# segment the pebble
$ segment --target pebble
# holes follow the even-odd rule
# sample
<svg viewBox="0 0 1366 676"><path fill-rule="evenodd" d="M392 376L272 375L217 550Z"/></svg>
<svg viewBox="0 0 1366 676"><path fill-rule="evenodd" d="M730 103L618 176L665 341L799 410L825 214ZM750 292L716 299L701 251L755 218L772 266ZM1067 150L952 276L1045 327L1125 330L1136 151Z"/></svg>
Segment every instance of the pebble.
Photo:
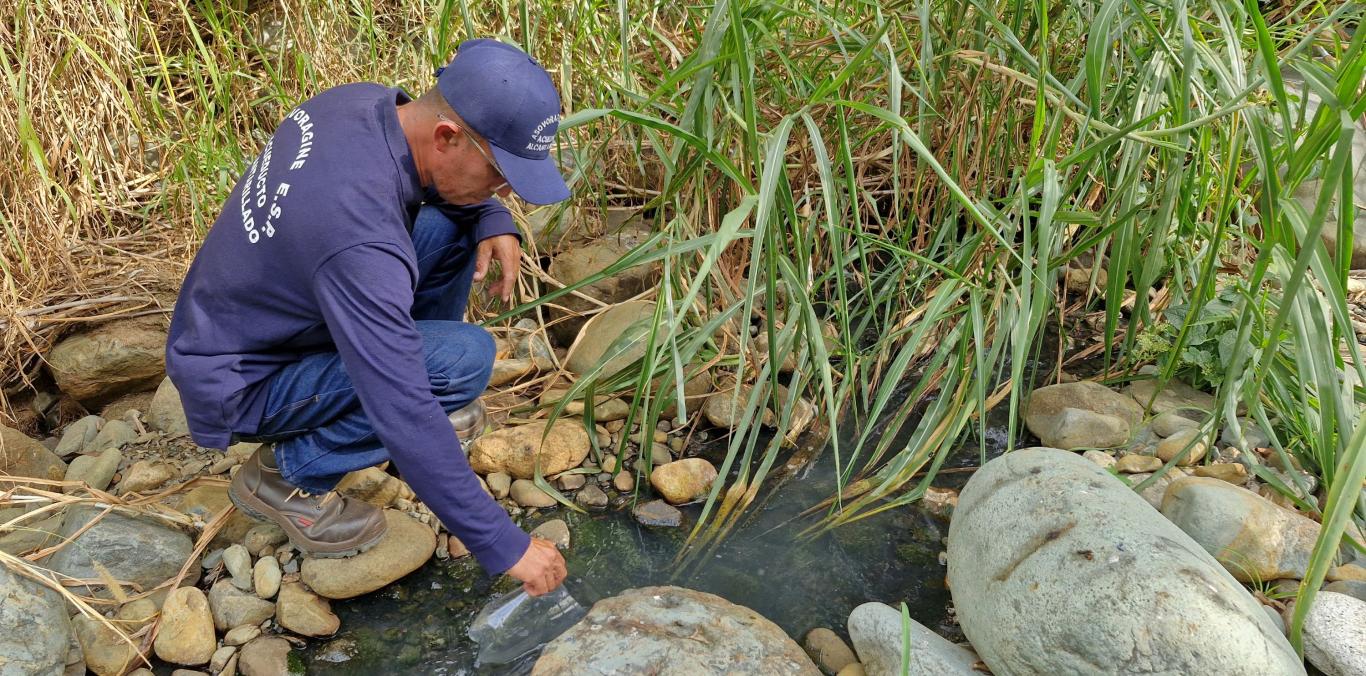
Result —
<svg viewBox="0 0 1366 676"><path fill-rule="evenodd" d="M1116 460L1114 456L1106 452L1095 450L1088 450L1083 453L1084 458L1094 463L1103 469L1110 469L1116 465Z"/></svg>
<svg viewBox="0 0 1366 676"><path fill-rule="evenodd" d="M215 651L210 661L210 668L211 672L216 673L221 672L226 666L229 660L236 654L237 650L235 646L225 645Z"/></svg>
<svg viewBox="0 0 1366 676"><path fill-rule="evenodd" d="M251 591L254 587L252 576L252 567L251 556L246 547L240 544L235 544L225 549L223 555L223 561L232 578L233 585L244 591Z"/></svg>
<svg viewBox="0 0 1366 676"><path fill-rule="evenodd" d="M562 549L568 549L570 546L570 532L566 523L560 519L554 519L541 524L531 531L530 536L548 540L553 543L558 547Z"/></svg>
<svg viewBox="0 0 1366 676"><path fill-rule="evenodd" d="M69 464L64 480L68 482L83 481L93 489L102 491L107 489L123 460L123 454L116 448L109 448L96 455L81 455L74 458ZM76 487L66 487L66 492L73 492Z"/></svg>
<svg viewBox="0 0 1366 676"><path fill-rule="evenodd" d="M556 486L562 490L576 490L585 485L586 479L584 474L560 474L555 481Z"/></svg>
<svg viewBox="0 0 1366 676"><path fill-rule="evenodd" d="M1131 474L1138 473L1154 472L1163 466L1163 461L1153 456L1135 455L1127 455L1118 459L1115 467L1118 472Z"/></svg>
<svg viewBox="0 0 1366 676"><path fill-rule="evenodd" d="M1158 443L1156 450L1157 457L1165 463L1181 455L1178 465L1192 465L1204 458L1209 446L1202 440L1198 438L1199 430L1194 428L1188 428L1182 430Z"/></svg>
<svg viewBox="0 0 1366 676"><path fill-rule="evenodd" d="M1156 416L1151 423L1151 429L1158 435L1164 438L1170 437L1181 431L1188 429L1198 429L1200 423L1171 411L1167 411Z"/></svg>
<svg viewBox="0 0 1366 676"><path fill-rule="evenodd" d="M211 570L217 566L222 562L223 550L221 549L215 549L204 556L201 561L201 565L204 570Z"/></svg>
<svg viewBox="0 0 1366 676"><path fill-rule="evenodd" d="M589 484L585 486L576 494L575 499L577 503L585 507L592 508L603 508L607 506L608 502L608 497L596 484Z"/></svg>
<svg viewBox="0 0 1366 676"><path fill-rule="evenodd" d="M685 446L685 440L681 437L672 437L668 443L670 450L675 454L681 454Z"/></svg>
<svg viewBox="0 0 1366 676"><path fill-rule="evenodd" d="M118 487L119 495L135 492L141 493L159 487L174 477L176 473L168 464L143 460L136 463L125 472L123 478Z"/></svg>
<svg viewBox="0 0 1366 676"><path fill-rule="evenodd" d="M509 495L512 479L508 474L501 472L489 473L485 478L486 482L492 496L493 497L500 500L505 498Z"/></svg>
<svg viewBox="0 0 1366 676"><path fill-rule="evenodd" d="M176 664L192 666L208 663L216 649L213 618L210 613L208 601L202 591L194 587L181 587L170 592L163 606L161 628L158 632L153 645L156 655L163 660Z"/></svg>
<svg viewBox="0 0 1366 676"><path fill-rule="evenodd" d="M822 627L810 630L806 635L802 647L822 671L828 674L837 673L850 664L857 662L857 658L851 648L831 629Z"/></svg>
<svg viewBox="0 0 1366 676"><path fill-rule="evenodd" d="M228 455L218 460L211 465L209 470L209 474L215 475L224 473L229 471L234 467L241 463L235 456Z"/></svg>
<svg viewBox="0 0 1366 676"><path fill-rule="evenodd" d="M554 498L540 489L533 481L526 479L518 479L512 483L510 494L512 498L519 506L540 508L551 507L557 504Z"/></svg>
<svg viewBox="0 0 1366 676"><path fill-rule="evenodd" d="M244 645L239 654L238 669L243 676L285 676L290 673L288 666L288 656L291 650L290 642L282 638L273 636L261 636Z"/></svg>
<svg viewBox="0 0 1366 676"><path fill-rule="evenodd" d="M1216 478L1240 486L1247 481L1248 473L1246 469L1242 464L1231 463L1195 467L1193 472L1195 476Z"/></svg>
<svg viewBox="0 0 1366 676"><path fill-rule="evenodd" d="M244 625L235 628L227 632L223 638L223 643L228 646L240 646L248 642L261 635L261 630L259 626L255 625Z"/></svg>
<svg viewBox="0 0 1366 676"><path fill-rule="evenodd" d="M616 474L613 479L613 486L619 491L624 493L632 491L635 486L635 480L634 475L629 472L624 471Z"/></svg>
<svg viewBox="0 0 1366 676"><path fill-rule="evenodd" d="M270 599L278 593L281 584L282 572L279 563L274 557L264 556L257 561L253 569L253 578L254 590L258 597L265 599Z"/></svg>
<svg viewBox="0 0 1366 676"><path fill-rule="evenodd" d="M1331 582L1344 581L1351 581L1366 582L1366 567L1355 564L1343 564L1329 569L1326 579Z"/></svg>
<svg viewBox="0 0 1366 676"><path fill-rule="evenodd" d="M221 632L243 625L257 625L273 616L276 611L276 604L259 598L252 593L241 591L228 580L221 579L214 583L208 594L208 602L211 609L214 626Z"/></svg>
<svg viewBox="0 0 1366 676"><path fill-rule="evenodd" d="M932 515L946 520L950 518L958 500L958 492L952 489L931 486L927 488L926 492L921 500L921 506Z"/></svg>
<svg viewBox="0 0 1366 676"><path fill-rule="evenodd" d="M640 503L633 509L633 514L637 521L646 526L677 527L682 523L682 513L676 508L661 500L654 500L646 503Z"/></svg>
<svg viewBox="0 0 1366 676"><path fill-rule="evenodd" d="M60 440L54 451L58 456L65 457L82 451L95 439L104 423L104 419L96 415L88 415L72 423L64 430Z"/></svg>
<svg viewBox="0 0 1366 676"><path fill-rule="evenodd" d="M292 632L306 636L317 637L333 635L339 628L340 620L331 610L329 601L307 590L300 582L286 583L280 588L276 620L284 628Z"/></svg>
<svg viewBox="0 0 1366 676"><path fill-rule="evenodd" d="M246 534L242 542L248 552L260 556L266 548L279 546L287 541L287 535L278 525L271 523L267 524L263 523L252 527Z"/></svg>

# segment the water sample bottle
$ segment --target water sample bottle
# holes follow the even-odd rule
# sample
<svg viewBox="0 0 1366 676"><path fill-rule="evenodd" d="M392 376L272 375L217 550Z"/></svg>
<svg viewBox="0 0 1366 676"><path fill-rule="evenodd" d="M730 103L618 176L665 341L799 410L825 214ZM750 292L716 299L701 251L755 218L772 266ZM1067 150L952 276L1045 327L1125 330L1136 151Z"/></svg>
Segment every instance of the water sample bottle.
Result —
<svg viewBox="0 0 1366 676"><path fill-rule="evenodd" d="M504 594L491 600L474 619L468 632L469 637L480 645L475 667L511 665L528 656L539 652L544 646L586 615L587 610L576 601L563 586L539 597L532 597L521 589Z"/></svg>

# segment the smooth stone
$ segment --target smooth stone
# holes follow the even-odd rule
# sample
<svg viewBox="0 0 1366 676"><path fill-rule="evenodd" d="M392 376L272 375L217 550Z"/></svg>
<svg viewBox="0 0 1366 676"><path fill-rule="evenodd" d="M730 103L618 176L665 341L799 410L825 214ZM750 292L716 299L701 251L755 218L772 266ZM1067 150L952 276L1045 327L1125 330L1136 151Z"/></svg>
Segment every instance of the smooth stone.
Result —
<svg viewBox="0 0 1366 676"><path fill-rule="evenodd" d="M195 587L179 587L168 595L162 609L162 621L153 645L156 655L163 660L182 665L193 666L208 663L217 647L215 637L213 620L208 601L202 591Z"/></svg>
<svg viewBox="0 0 1366 676"><path fill-rule="evenodd" d="M234 544L223 551L222 560L227 570L231 575L234 586L244 591L249 591L253 589L251 556L246 547L240 544Z"/></svg>
<svg viewBox="0 0 1366 676"><path fill-rule="evenodd" d="M534 528L529 535L547 540L553 543L558 547L562 549L568 549L570 546L570 532L567 524L562 519L554 519L543 523Z"/></svg>
<svg viewBox="0 0 1366 676"><path fill-rule="evenodd" d="M29 437L18 430L0 424L0 463L0 473L18 477L25 477L56 481L60 481L66 475L67 465L58 456L48 449L40 442Z"/></svg>
<svg viewBox="0 0 1366 676"><path fill-rule="evenodd" d="M856 662L847 666L839 671L835 676L865 676L866 673L861 663Z"/></svg>
<svg viewBox="0 0 1366 676"><path fill-rule="evenodd" d="M306 590L302 584L295 582L283 584L280 589L276 619L282 627L294 633L314 637L330 636L339 629L340 619L332 613L329 601Z"/></svg>
<svg viewBox="0 0 1366 676"><path fill-rule="evenodd" d="M44 565L57 572L79 579L101 580L105 572L116 580L134 583L145 591L155 587L178 573L193 551L193 543L188 535L149 518L133 516L117 510L101 516L98 522L60 550L48 557ZM74 505L67 508L59 534L62 539L69 538L102 513L103 509L92 505ZM198 575L196 566L191 568L191 574ZM101 595L108 596L108 590L102 590ZM99 582L91 586L104 587Z"/></svg>
<svg viewBox="0 0 1366 676"><path fill-rule="evenodd" d="M1342 581L1359 581L1366 582L1366 567L1356 564L1343 564L1329 569L1326 579L1331 582Z"/></svg>
<svg viewBox="0 0 1366 676"><path fill-rule="evenodd" d="M586 482L586 477L582 474L562 474L557 477L554 482L557 488L563 491L572 491L582 488Z"/></svg>
<svg viewBox="0 0 1366 676"><path fill-rule="evenodd" d="M71 621L77 641L80 645L83 658L87 668L99 676L122 676L138 658L136 643L131 644L124 639L122 635L96 619L77 614Z"/></svg>
<svg viewBox="0 0 1366 676"><path fill-rule="evenodd" d="M273 523L263 523L252 527L245 535L243 539L243 545L249 553L259 556L264 549L277 547L285 543L288 539L282 528Z"/></svg>
<svg viewBox="0 0 1366 676"><path fill-rule="evenodd" d="M336 490L346 496L358 499L381 508L389 506L403 491L403 482L377 467L370 467L348 473L337 485Z"/></svg>
<svg viewBox="0 0 1366 676"><path fill-rule="evenodd" d="M496 499L500 500L507 497L510 491L512 480L511 476L502 472L489 473L485 478L486 482L492 496Z"/></svg>
<svg viewBox="0 0 1366 676"><path fill-rule="evenodd" d="M720 390L712 394L705 399L702 406L702 414L713 426L723 429L733 429L741 423L749 400L752 395L753 388L748 385L741 385L737 388ZM771 409L764 407L760 423L771 428L777 424L777 417Z"/></svg>
<svg viewBox="0 0 1366 676"><path fill-rule="evenodd" d="M1177 464L1185 466L1192 465L1203 459L1208 450L1208 446L1204 441L1197 438L1199 433L1198 429L1189 428L1182 430L1158 443L1156 449L1156 456L1164 463L1168 462L1177 457L1181 457Z"/></svg>
<svg viewBox="0 0 1366 676"><path fill-rule="evenodd" d="M210 659L210 672L216 674L220 672L224 669L231 658L235 655L237 651L236 647L225 645L217 650Z"/></svg>
<svg viewBox="0 0 1366 676"><path fill-rule="evenodd" d="M817 676L820 672L803 651L781 628L752 610L708 593L675 587L647 587L628 590L597 602L583 619L547 645L532 670L533 676L583 674L586 666L598 673L685 673L698 676L730 674L780 674L796 676Z"/></svg>
<svg viewBox="0 0 1366 676"><path fill-rule="evenodd" d="M1220 435L1219 443L1223 446L1233 446L1245 451L1257 448L1265 448L1270 446L1270 438L1252 418L1237 418L1238 428L1236 432L1232 423L1226 423Z"/></svg>
<svg viewBox="0 0 1366 676"><path fill-rule="evenodd" d="M124 495L135 492L142 493L158 488L176 476L176 472L168 464L149 460L143 460L133 464L125 473L117 488L118 495Z"/></svg>
<svg viewBox="0 0 1366 676"><path fill-rule="evenodd" d="M252 576L254 589L257 596L263 599L273 598L279 592L282 578L282 573L279 562L272 556L266 556L259 559L254 566Z"/></svg>
<svg viewBox="0 0 1366 676"><path fill-rule="evenodd" d="M1245 483L1249 475L1245 466L1238 463L1221 463L1217 464L1196 467L1193 472L1194 476L1214 478L1239 486Z"/></svg>
<svg viewBox="0 0 1366 676"><path fill-rule="evenodd" d="M169 378L164 378L158 387L153 397L147 416L148 425L151 429L160 431L171 437L185 436L189 434L189 429L187 419L178 390Z"/></svg>
<svg viewBox="0 0 1366 676"><path fill-rule="evenodd" d="M143 598L134 600L120 607L116 617L123 623L119 626L128 631L134 633L154 621L160 613L160 607L150 598Z"/></svg>
<svg viewBox="0 0 1366 676"><path fill-rule="evenodd" d="M1162 506L1162 514L1211 554L1238 580L1247 582L1285 578L1303 579L1320 527L1318 523L1274 504L1249 491L1214 478L1185 477L1172 483L1167 490Z"/></svg>
<svg viewBox="0 0 1366 676"><path fill-rule="evenodd" d="M551 262L549 273L553 278L567 285L579 282L601 272L627 254L633 245L630 240L620 241L618 236L595 238L589 242L571 247L557 254ZM586 295L612 305L619 306L653 285L658 276L661 263L654 262L628 268L579 289ZM548 308L553 323L547 329L563 344L569 345L580 335L609 343L616 335L606 333L610 326L600 323L597 329L590 333L585 327L586 320L576 315L599 308L594 302L572 295L566 295L556 301L555 305L561 305L566 309Z"/></svg>
<svg viewBox="0 0 1366 676"><path fill-rule="evenodd" d="M1210 674L1304 674L1302 661L1252 597L1213 557L1117 478L1075 454L1056 449L1035 448L1009 452L979 468L963 489L948 533L948 580L961 629L993 673L1085 673L1121 671L1133 673Z"/></svg>
<svg viewBox="0 0 1366 676"><path fill-rule="evenodd" d="M104 423L104 419L97 415L88 415L67 426L63 433L54 453L62 458L87 450L90 443L95 439Z"/></svg>
<svg viewBox="0 0 1366 676"><path fill-rule="evenodd" d="M241 646L261 635L261 630L258 625L248 624L233 628L226 633L223 638L223 643L228 646Z"/></svg>
<svg viewBox="0 0 1366 676"><path fill-rule="evenodd" d="M405 514L392 510L385 510L388 530L375 547L354 557L335 559L305 558L301 567L301 579L313 592L330 599L347 599L379 589L419 568L433 555L437 536L431 528Z"/></svg>
<svg viewBox="0 0 1366 676"><path fill-rule="evenodd" d="M177 510L200 521L207 523L217 516L221 511L232 506L227 493L227 485L204 485L196 487L181 495L178 503L174 505ZM241 542L250 530L261 523L234 508L233 512L210 546L214 548L225 548L232 544Z"/></svg>
<svg viewBox="0 0 1366 676"><path fill-rule="evenodd" d="M1341 581L1331 582L1323 587L1323 591L1329 591L1350 596L1366 602L1366 581L1343 580Z"/></svg>
<svg viewBox="0 0 1366 676"><path fill-rule="evenodd" d="M618 473L614 476L612 482L615 489L623 493L627 493L633 491L635 487L635 478L633 474L627 471L623 471Z"/></svg>
<svg viewBox="0 0 1366 676"><path fill-rule="evenodd" d="M91 408L111 401L126 393L154 388L165 375L164 360L167 337L167 321L159 317L141 317L128 319L117 319L63 339L50 350L45 358L59 390Z"/></svg>
<svg viewBox="0 0 1366 676"><path fill-rule="evenodd" d="M18 555L57 544L60 540L59 533L63 519L63 513L59 511L46 517L41 516L18 523L9 530L0 531L0 550L13 555ZM6 523L26 512L20 508L0 509L0 523Z"/></svg>
<svg viewBox="0 0 1366 676"><path fill-rule="evenodd" d="M1213 396L1195 389L1182 382L1174 380L1168 382L1166 386L1159 390L1157 380L1136 380L1123 390L1141 407L1150 410L1155 414L1173 412L1198 420L1205 420L1215 411L1216 403Z"/></svg>
<svg viewBox="0 0 1366 676"><path fill-rule="evenodd" d="M608 501L608 497L604 491L595 484L590 483L584 486L575 496L575 501L580 505L587 508L598 509L607 507Z"/></svg>
<svg viewBox="0 0 1366 676"><path fill-rule="evenodd" d="M519 506L541 508L554 506L557 502L555 498L546 493L532 481L528 479L517 479L512 484L510 491L511 497Z"/></svg>
<svg viewBox="0 0 1366 676"><path fill-rule="evenodd" d="M1117 472L1126 474L1147 473L1155 472L1163 466L1163 461L1153 456L1137 455L1130 454L1122 457L1117 460L1115 467Z"/></svg>
<svg viewBox="0 0 1366 676"><path fill-rule="evenodd" d="M12 572L5 566L0 566L0 637L0 674L47 674L62 673L73 637L65 601L57 592Z"/></svg>
<svg viewBox="0 0 1366 676"><path fill-rule="evenodd" d="M67 470L64 480L68 482L84 481L91 489L103 491L107 489L123 460L122 453L116 448L111 447L96 455L81 455L73 458ZM72 487L67 487L67 493L76 490Z"/></svg>
<svg viewBox="0 0 1366 676"><path fill-rule="evenodd" d="M530 359L498 359L494 361L487 387L491 388L500 386L514 381L536 370L536 364Z"/></svg>
<svg viewBox="0 0 1366 676"><path fill-rule="evenodd" d="M1166 438L1184 430L1199 428L1200 423L1170 411L1157 415L1151 423L1151 428L1158 436Z"/></svg>
<svg viewBox="0 0 1366 676"><path fill-rule="evenodd" d="M214 625L220 632L244 625L257 625L274 616L277 609L276 604L239 589L228 579L220 579L214 583L208 594L208 600Z"/></svg>
<svg viewBox="0 0 1366 676"><path fill-rule="evenodd" d="M579 466L587 456L590 449L590 442L581 420L561 418L552 423L547 434L546 424L532 424L498 429L481 436L469 445L469 463L477 473L485 475L502 471L514 478L529 479L535 475L538 459L541 472L547 477Z"/></svg>
<svg viewBox="0 0 1366 676"><path fill-rule="evenodd" d="M1131 430L1142 421L1142 411L1131 400L1098 383L1089 380L1047 386L1033 390L1025 407L1024 417L1026 425L1045 445L1070 450L1089 448L1108 448L1121 446L1128 440Z"/></svg>
<svg viewBox="0 0 1366 676"><path fill-rule="evenodd" d="M1155 509L1159 510L1167 489L1172 482L1186 475L1183 469L1174 467L1156 479L1151 485L1137 493ZM1129 474L1126 479L1133 486L1137 486L1150 477L1149 473Z"/></svg>
<svg viewBox="0 0 1366 676"><path fill-rule="evenodd" d="M950 642L914 620L910 622L910 662L905 672L901 661L903 640L902 616L900 611L882 603L868 602L855 608L848 619L848 631L859 657L862 668L871 674L907 674L911 676L936 676L941 675L974 676L978 674L971 666L979 660L973 651Z"/></svg>
<svg viewBox="0 0 1366 676"><path fill-rule="evenodd" d="M645 526L676 527L682 524L682 513L675 507L662 500L654 500L643 503L638 503L633 510L633 514L637 521Z"/></svg>
<svg viewBox="0 0 1366 676"><path fill-rule="evenodd" d="M288 657L292 647L287 640L274 636L261 636L245 644L239 652L237 667L242 676L289 676Z"/></svg>
<svg viewBox="0 0 1366 676"><path fill-rule="evenodd" d="M1103 469L1108 469L1116 466L1117 461L1114 455L1102 451L1094 450L1088 450L1083 453L1083 457L1092 462Z"/></svg>
<svg viewBox="0 0 1366 676"><path fill-rule="evenodd" d="M110 448L116 448L120 449L136 440L138 435L131 425L122 420L109 420L102 427L97 435L87 447L92 451L100 451Z"/></svg>
<svg viewBox="0 0 1366 676"><path fill-rule="evenodd" d="M827 628L819 627L808 632L803 641L803 648L807 654L823 673L832 674L836 673L848 665L858 661L854 651L833 631Z"/></svg>
<svg viewBox="0 0 1366 676"><path fill-rule="evenodd" d="M1358 676L1366 673L1366 602L1350 596L1329 591L1321 591L1315 597L1304 624L1304 647L1306 659L1326 676Z"/></svg>
<svg viewBox="0 0 1366 676"><path fill-rule="evenodd" d="M636 300L618 304L592 317L585 323L565 360L565 368L578 377L593 373L599 379L611 377L642 357L646 350L646 340L651 330L656 305L652 301Z"/></svg>
<svg viewBox="0 0 1366 676"><path fill-rule="evenodd" d="M707 493L717 477L717 470L710 462L701 458L688 458L656 467L649 477L652 487L670 503L676 505L692 501Z"/></svg>

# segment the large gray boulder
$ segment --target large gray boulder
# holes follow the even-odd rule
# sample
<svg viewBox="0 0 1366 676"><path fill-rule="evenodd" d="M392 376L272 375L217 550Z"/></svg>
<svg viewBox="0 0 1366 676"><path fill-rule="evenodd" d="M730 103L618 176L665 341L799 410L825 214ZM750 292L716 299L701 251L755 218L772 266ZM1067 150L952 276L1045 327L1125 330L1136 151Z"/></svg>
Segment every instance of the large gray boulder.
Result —
<svg viewBox="0 0 1366 676"><path fill-rule="evenodd" d="M1133 429L1142 421L1142 409L1131 399L1095 382L1079 381L1048 386L1037 389L1031 393L1024 412L1025 425L1046 445L1068 450L1116 447L1127 442Z"/></svg>
<svg viewBox="0 0 1366 676"><path fill-rule="evenodd" d="M597 274L622 258L637 244L639 237L621 240L615 237L605 237L583 245L567 249L554 257L549 270L551 276L565 285L571 285ZM660 264L656 262L631 268L605 278L583 288L579 292L609 304L621 303L641 293L655 284L659 274ZM586 320L552 307L550 311L553 321L548 329L564 344L569 344L580 331ZM554 303L576 313L597 309L597 305L590 301L570 294L561 298Z"/></svg>
<svg viewBox="0 0 1366 676"><path fill-rule="evenodd" d="M867 676L891 676L905 673L909 676L977 676L981 673L972 668L979 658L973 651L953 643L913 620L909 623L909 663L906 671L902 671L902 619L900 611L883 603L871 602L856 607L848 619L849 634Z"/></svg>
<svg viewBox="0 0 1366 676"><path fill-rule="evenodd" d="M97 523L47 559L45 565L50 569L78 579L97 580L104 578L96 562L117 580L136 584L143 590L149 589L177 574L192 553L193 543L188 535L152 519L126 514L116 510L101 517ZM59 534L62 539L69 538L104 510L93 505L68 506ZM79 586L76 591L85 592Z"/></svg>
<svg viewBox="0 0 1366 676"><path fill-rule="evenodd" d="M982 659L997 674L1106 674L1129 673L1202 674L1304 674L1302 662L1256 601L1209 554L1121 482L1086 459L1060 449L1036 448L1011 452L984 465L963 488L950 528L948 542L948 578L960 625Z"/></svg>
<svg viewBox="0 0 1366 676"><path fill-rule="evenodd" d="M1322 590L1316 596L1304 624L1304 646L1306 659L1327 676L1358 676L1366 673L1366 602L1346 595Z"/></svg>
<svg viewBox="0 0 1366 676"><path fill-rule="evenodd" d="M146 317L113 321L88 331L65 338L55 345L46 358L57 385L65 393L91 408L110 402L124 394L154 388L164 376L164 357L167 334L167 323L164 319Z"/></svg>
<svg viewBox="0 0 1366 676"><path fill-rule="evenodd" d="M652 327L655 305L652 301L630 301L611 308L593 317L586 323L567 356L565 366L568 370L577 375L588 374L612 349L612 355L596 375L601 378L609 378L646 354L648 336Z"/></svg>
<svg viewBox="0 0 1366 676"><path fill-rule="evenodd" d="M63 674L72 635L64 600L56 592L33 581L14 574L6 566L0 566L0 676L41 675Z"/></svg>
<svg viewBox="0 0 1366 676"><path fill-rule="evenodd" d="M531 674L539 676L593 673L652 674L686 676L705 676L713 674L773 674L818 676L820 672L799 645L770 621L750 609L700 591L668 586L632 589L596 603L583 619L545 647Z"/></svg>

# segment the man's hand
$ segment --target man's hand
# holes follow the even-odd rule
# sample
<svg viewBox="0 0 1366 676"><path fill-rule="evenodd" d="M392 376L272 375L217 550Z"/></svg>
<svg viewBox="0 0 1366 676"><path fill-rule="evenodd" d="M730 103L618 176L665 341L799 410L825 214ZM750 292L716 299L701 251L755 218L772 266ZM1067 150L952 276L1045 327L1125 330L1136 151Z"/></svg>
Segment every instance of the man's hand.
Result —
<svg viewBox="0 0 1366 676"><path fill-rule="evenodd" d="M520 270L520 259L521 249L520 240L512 233L490 237L479 242L473 279L476 283L484 280L488 272L491 260L496 259L501 266L501 279L488 287L489 295L510 303Z"/></svg>
<svg viewBox="0 0 1366 676"><path fill-rule="evenodd" d="M523 582L523 588L530 596L539 596L558 588L567 575L565 562L555 545L550 541L533 537L529 547L518 562L508 569L507 574Z"/></svg>

